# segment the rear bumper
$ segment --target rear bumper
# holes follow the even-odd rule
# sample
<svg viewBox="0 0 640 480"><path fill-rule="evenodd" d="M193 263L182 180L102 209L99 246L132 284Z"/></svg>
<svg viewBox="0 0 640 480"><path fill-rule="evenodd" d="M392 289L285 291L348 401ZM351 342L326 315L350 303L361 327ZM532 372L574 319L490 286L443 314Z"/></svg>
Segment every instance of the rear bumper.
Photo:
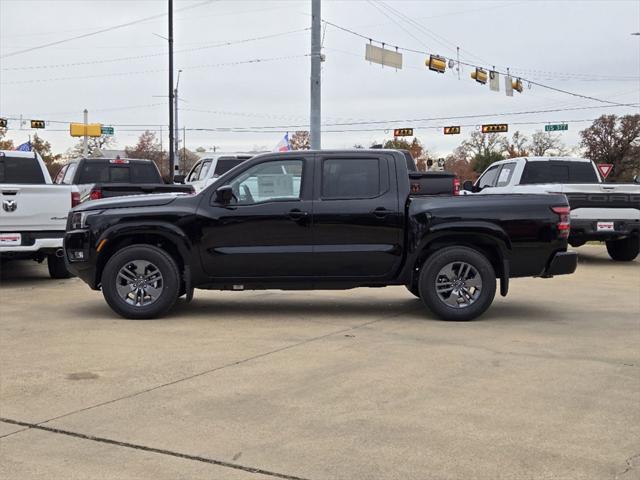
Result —
<svg viewBox="0 0 640 480"><path fill-rule="evenodd" d="M551 259L542 277L549 277L557 275L573 274L577 267L577 252L556 252Z"/></svg>
<svg viewBox="0 0 640 480"><path fill-rule="evenodd" d="M61 232L55 236L49 237L35 238L41 236L36 232L20 232L22 235L22 245L10 245L0 246L0 254L6 255L9 254L27 254L32 253L34 254L39 252L44 253L52 253L63 247L63 236L64 232Z"/></svg>
<svg viewBox="0 0 640 480"><path fill-rule="evenodd" d="M592 240L604 240L623 237L633 235L638 235L640 231L640 220L630 219L632 220L589 220L571 219L571 223L570 242L580 242ZM614 224L614 229L610 231L598 231L597 226L598 222L609 222Z"/></svg>

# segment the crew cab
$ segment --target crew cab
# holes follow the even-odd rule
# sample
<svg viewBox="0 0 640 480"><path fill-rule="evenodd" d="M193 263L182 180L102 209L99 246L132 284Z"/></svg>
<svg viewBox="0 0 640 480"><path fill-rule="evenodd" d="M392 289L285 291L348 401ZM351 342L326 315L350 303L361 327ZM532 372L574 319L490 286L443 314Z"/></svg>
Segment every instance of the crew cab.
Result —
<svg viewBox="0 0 640 480"><path fill-rule="evenodd" d="M81 202L118 196L174 192L193 193L193 187L187 185L165 184L154 161L143 159L118 158L82 158L65 164L57 174L55 180L55 184L77 185Z"/></svg>
<svg viewBox="0 0 640 480"><path fill-rule="evenodd" d="M194 288L226 290L269 289L341 289L405 285L411 293L419 297L435 315L448 320L471 320L484 312L493 301L498 278L502 296L507 294L510 278L532 276L545 277L572 273L577 265L576 253L566 251L569 231L569 208L565 195L510 195L492 196L425 195L413 185L422 178L410 177L405 156L397 150L299 151L258 155L223 175L198 195L156 195L92 201L75 208L69 215L65 240L65 254L69 269L95 290L101 289L112 310L127 318L150 318L165 314L182 294L190 301Z"/></svg>
<svg viewBox="0 0 640 480"><path fill-rule="evenodd" d="M54 185L43 161L38 153L21 151L0 151L0 259L31 259L41 262L46 259L50 276L54 278L68 278L70 275L65 266L62 247L68 213L80 201L77 189L73 186Z"/></svg>
<svg viewBox="0 0 640 480"><path fill-rule="evenodd" d="M589 159L565 157L523 157L499 161L489 166L478 179L474 185L467 183L464 189L469 192L487 194L526 193L562 193L567 196L571 209L571 234L568 242L576 248L591 240L605 241L608 253L613 260L622 261L630 261L636 258L640 250L640 185L630 183L626 184L604 183L595 164Z"/></svg>

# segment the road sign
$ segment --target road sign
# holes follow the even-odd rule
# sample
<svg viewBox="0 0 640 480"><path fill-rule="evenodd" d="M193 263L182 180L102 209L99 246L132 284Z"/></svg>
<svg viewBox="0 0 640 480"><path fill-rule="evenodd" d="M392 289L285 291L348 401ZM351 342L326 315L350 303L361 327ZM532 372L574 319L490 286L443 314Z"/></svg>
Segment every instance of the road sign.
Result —
<svg viewBox="0 0 640 480"><path fill-rule="evenodd" d="M395 137L402 136L413 136L413 128L401 128L399 129L394 129L394 135Z"/></svg>
<svg viewBox="0 0 640 480"><path fill-rule="evenodd" d="M7 119L3 118L0 118L0 128L6 128L7 126Z"/></svg>
<svg viewBox="0 0 640 480"><path fill-rule="evenodd" d="M606 179L611 172L613 168L613 164L597 164L598 169L602 175L603 179Z"/></svg>
<svg viewBox="0 0 640 480"><path fill-rule="evenodd" d="M402 69L402 65L403 57L401 53L383 48L378 47L371 44L366 44L365 60L398 69Z"/></svg>
<svg viewBox="0 0 640 480"><path fill-rule="evenodd" d="M545 131L549 132L554 131L567 131L568 129L568 125L566 124L548 124L550 125L545 125Z"/></svg>
<svg viewBox="0 0 640 480"><path fill-rule="evenodd" d="M45 121L41 120L31 120L30 122L31 128L36 129L44 129L45 127Z"/></svg>
<svg viewBox="0 0 640 480"><path fill-rule="evenodd" d="M93 124L75 123L70 123L70 135L74 137L81 137L85 136L94 137L98 137L102 135L102 128L101 124L97 123Z"/></svg>
<svg viewBox="0 0 640 480"><path fill-rule="evenodd" d="M443 168L445 165L445 159L443 158L439 158L438 161L438 167L439 167Z"/></svg>
<svg viewBox="0 0 640 480"><path fill-rule="evenodd" d="M102 126L101 129L101 134L110 136L114 135L114 127L108 127Z"/></svg>
<svg viewBox="0 0 640 480"><path fill-rule="evenodd" d="M481 129L482 133L503 133L508 132L508 124L486 124L481 126Z"/></svg>
<svg viewBox="0 0 640 480"><path fill-rule="evenodd" d="M460 134L461 128L460 126L451 126L447 127L444 127L444 133L445 135L449 135Z"/></svg>

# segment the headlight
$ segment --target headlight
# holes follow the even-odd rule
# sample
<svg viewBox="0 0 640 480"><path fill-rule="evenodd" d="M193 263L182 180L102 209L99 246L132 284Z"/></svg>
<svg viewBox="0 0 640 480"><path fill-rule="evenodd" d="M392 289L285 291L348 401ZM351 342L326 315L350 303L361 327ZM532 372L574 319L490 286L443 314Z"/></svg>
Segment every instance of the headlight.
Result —
<svg viewBox="0 0 640 480"><path fill-rule="evenodd" d="M87 224L87 218L93 215L103 213L101 211L90 210L92 211L86 211L72 212L71 214L70 225L69 230L76 230L86 228Z"/></svg>

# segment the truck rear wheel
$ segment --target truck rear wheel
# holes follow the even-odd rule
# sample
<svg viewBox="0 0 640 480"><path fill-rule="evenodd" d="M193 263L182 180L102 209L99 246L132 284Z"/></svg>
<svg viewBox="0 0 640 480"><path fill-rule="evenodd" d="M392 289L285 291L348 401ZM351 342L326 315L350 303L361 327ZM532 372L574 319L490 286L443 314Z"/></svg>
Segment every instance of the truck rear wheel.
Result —
<svg viewBox="0 0 640 480"><path fill-rule="evenodd" d="M67 269L63 257L56 256L55 254L48 254L47 257L47 264L50 277L54 279L66 279L72 277L72 275Z"/></svg>
<svg viewBox="0 0 640 480"><path fill-rule="evenodd" d="M624 239L606 241L606 246L609 256L616 261L632 261L638 256L640 249L640 236L632 236Z"/></svg>
<svg viewBox="0 0 640 480"><path fill-rule="evenodd" d="M474 249L466 247L449 247L439 251L427 259L420 272L419 288L422 300L429 309L441 319L455 321L466 321L474 319L486 311L494 299L496 288L496 276L492 265L484 255Z"/></svg>
<svg viewBox="0 0 640 480"><path fill-rule="evenodd" d="M131 319L147 319L159 317L167 313L173 306L177 300L180 287L179 270L173 258L161 249L150 245L133 245L116 252L107 263L103 271L101 280L103 295L110 307L121 316Z"/></svg>

